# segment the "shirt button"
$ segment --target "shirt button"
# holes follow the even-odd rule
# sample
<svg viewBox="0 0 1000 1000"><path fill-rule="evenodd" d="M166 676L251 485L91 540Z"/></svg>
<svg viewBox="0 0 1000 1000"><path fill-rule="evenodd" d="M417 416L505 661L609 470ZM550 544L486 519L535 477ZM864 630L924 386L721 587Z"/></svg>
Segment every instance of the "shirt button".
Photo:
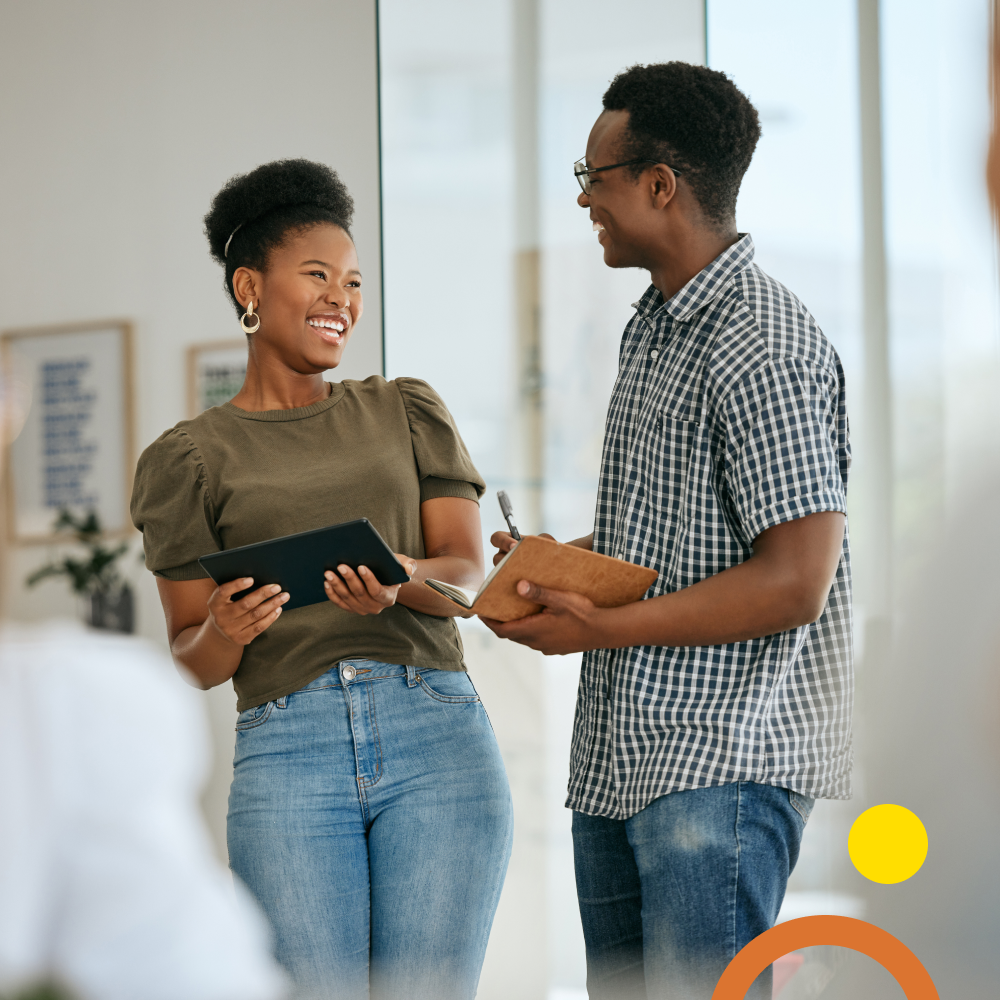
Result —
<svg viewBox="0 0 1000 1000"><path fill-rule="evenodd" d="M653 348L649 353L649 357L654 360L658 359L659 353L658 349Z"/></svg>
<svg viewBox="0 0 1000 1000"><path fill-rule="evenodd" d="M343 679L348 682L352 681L356 675L356 671L354 667L348 664L343 666L341 669Z"/></svg>

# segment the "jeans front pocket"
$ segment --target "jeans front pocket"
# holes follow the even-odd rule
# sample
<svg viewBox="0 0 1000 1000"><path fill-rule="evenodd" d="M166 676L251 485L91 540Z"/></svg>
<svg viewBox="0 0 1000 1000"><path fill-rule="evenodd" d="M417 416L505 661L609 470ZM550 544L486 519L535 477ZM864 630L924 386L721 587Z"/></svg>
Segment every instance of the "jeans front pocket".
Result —
<svg viewBox="0 0 1000 1000"><path fill-rule="evenodd" d="M422 690L434 700L445 703L462 704L478 703L480 699L466 671L449 671L419 668L415 676Z"/></svg>
<svg viewBox="0 0 1000 1000"><path fill-rule="evenodd" d="M264 724L270 716L275 705L275 701L270 701L261 705L255 706L245 710L238 715L237 721L235 729L238 732L254 728Z"/></svg>

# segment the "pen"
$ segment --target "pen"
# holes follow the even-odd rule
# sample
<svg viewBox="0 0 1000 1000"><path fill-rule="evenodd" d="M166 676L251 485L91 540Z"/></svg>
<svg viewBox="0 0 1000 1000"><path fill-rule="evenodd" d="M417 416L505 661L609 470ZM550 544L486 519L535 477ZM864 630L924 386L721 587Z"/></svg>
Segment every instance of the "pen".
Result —
<svg viewBox="0 0 1000 1000"><path fill-rule="evenodd" d="M510 533L516 541L521 541L521 536L512 519L512 510L509 498L505 490L498 490L497 495L502 513L507 523Z"/></svg>

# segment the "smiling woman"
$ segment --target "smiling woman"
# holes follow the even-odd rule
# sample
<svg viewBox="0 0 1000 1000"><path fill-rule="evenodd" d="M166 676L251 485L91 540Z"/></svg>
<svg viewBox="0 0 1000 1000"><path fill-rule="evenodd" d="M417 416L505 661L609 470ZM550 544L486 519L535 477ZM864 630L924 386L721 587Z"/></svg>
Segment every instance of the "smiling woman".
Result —
<svg viewBox="0 0 1000 1000"><path fill-rule="evenodd" d="M338 366L362 313L361 271L350 229L354 203L336 173L321 164L294 160L271 163L231 180L218 194L206 219L206 234L249 340L245 385L231 401L172 427L142 454L136 474L131 513L144 538L147 567L156 574L173 655L206 689L233 678L240 714L227 830L231 867L247 884L274 924L279 960L292 972L302 997L402 997L473 998L511 847L511 809L506 777L489 721L466 672L452 604L421 584L427 576L474 588L484 577L478 498L485 489L444 403L427 383L412 378L324 381L323 373ZM267 585L233 601L254 582L244 578L216 588L197 561L201 555L365 516L406 566L411 582L383 587L365 567L325 573L328 602L281 613L289 594Z"/></svg>

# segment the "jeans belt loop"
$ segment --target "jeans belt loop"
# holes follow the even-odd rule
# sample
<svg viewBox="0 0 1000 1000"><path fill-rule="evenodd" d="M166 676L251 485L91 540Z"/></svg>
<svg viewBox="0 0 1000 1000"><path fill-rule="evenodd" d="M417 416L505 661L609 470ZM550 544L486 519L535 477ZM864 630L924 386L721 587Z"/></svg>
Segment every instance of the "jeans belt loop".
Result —
<svg viewBox="0 0 1000 1000"><path fill-rule="evenodd" d="M416 667L412 665L406 665L407 686L411 688L415 687L419 683L416 674Z"/></svg>
<svg viewBox="0 0 1000 1000"><path fill-rule="evenodd" d="M288 694L280 696L276 701L277 708L281 709L285 709L287 705Z"/></svg>

